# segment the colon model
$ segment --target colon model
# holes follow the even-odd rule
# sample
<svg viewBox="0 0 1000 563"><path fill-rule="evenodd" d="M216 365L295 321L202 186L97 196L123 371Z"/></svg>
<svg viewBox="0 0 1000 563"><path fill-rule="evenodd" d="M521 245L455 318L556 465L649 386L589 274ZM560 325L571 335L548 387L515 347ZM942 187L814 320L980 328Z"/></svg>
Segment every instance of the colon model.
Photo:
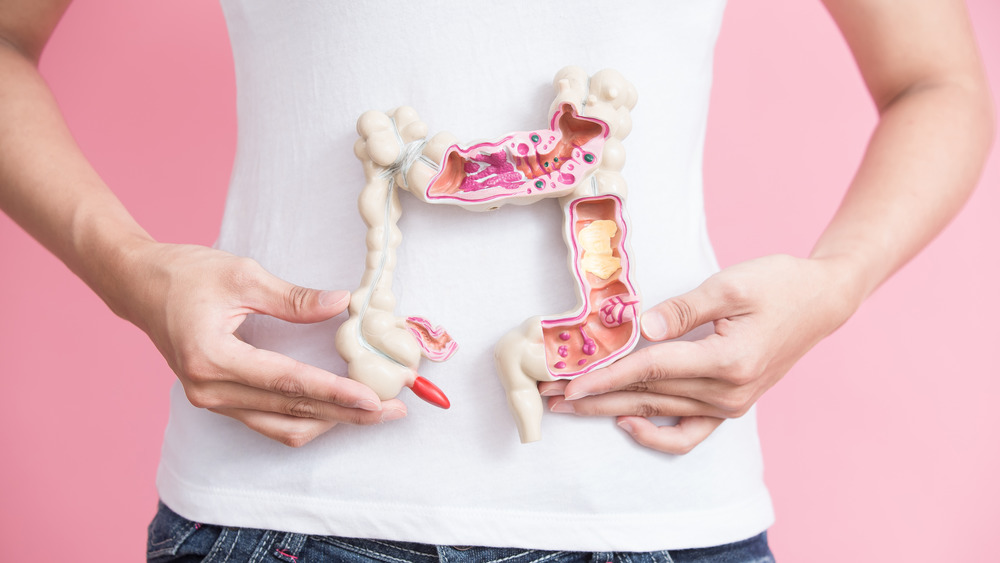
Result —
<svg viewBox="0 0 1000 563"><path fill-rule="evenodd" d="M444 331L420 317L392 318L391 267L400 236L395 224L401 212L393 183L431 204L458 205L474 211L491 210L508 203L526 205L544 198L559 198L564 211L564 234L580 303L574 310L560 315L529 318L498 341L495 351L496 365L523 443L540 440L542 405L536 382L570 379L609 364L631 351L638 341L639 296L632 279L628 221L625 209L624 152L621 142L631 128L630 111L635 102L635 89L615 71L604 70L591 77L577 67L566 67L555 76L556 95L548 129L513 133L493 142L462 146L444 132L423 143L420 157L404 158L405 146L426 134L426 127L408 107L389 115L368 112L358 121L361 139L354 150L364 165L368 182L358 201L362 215L369 227L367 269L361 285L352 298L351 317L338 332L338 349L348 362L350 376L372 386L384 399L396 395L404 385L439 407L449 403L438 389L416 374L417 348L424 357L440 361L454 353L456 345ZM381 246L372 234L385 233Z"/></svg>

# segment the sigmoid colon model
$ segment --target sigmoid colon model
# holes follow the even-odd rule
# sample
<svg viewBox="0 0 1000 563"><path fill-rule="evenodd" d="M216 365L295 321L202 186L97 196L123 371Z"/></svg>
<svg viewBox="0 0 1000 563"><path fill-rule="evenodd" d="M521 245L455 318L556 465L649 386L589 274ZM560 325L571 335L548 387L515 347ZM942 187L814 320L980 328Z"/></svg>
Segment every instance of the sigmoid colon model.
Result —
<svg viewBox="0 0 1000 563"><path fill-rule="evenodd" d="M421 317L396 317L391 286L397 248L403 235L396 225L401 212L397 187L428 203L460 206L475 211L491 210L508 203L524 205L546 198L558 198L564 212L564 233L579 300L576 309L560 315L530 318L501 338L495 349L496 364L522 443L540 440L543 406L536 382L570 379L609 364L633 350L638 340L639 294L632 281L628 220L625 209L626 185L620 172L625 162L622 141L631 129L630 111L636 103L636 89L614 70L603 70L589 77L581 68L567 67L557 73L548 129L509 134L496 141L463 146L445 132L426 140L427 128L412 108L402 107L387 113L368 111L360 117L355 151L365 170L366 184L359 197L359 210L368 228L366 269L359 288L351 295L350 316L337 333L337 349L348 363L348 376L372 387L384 400L395 396L406 386L423 399L446 409L450 404L444 393L417 373L421 355L436 362L448 359L458 346L445 331Z"/></svg>

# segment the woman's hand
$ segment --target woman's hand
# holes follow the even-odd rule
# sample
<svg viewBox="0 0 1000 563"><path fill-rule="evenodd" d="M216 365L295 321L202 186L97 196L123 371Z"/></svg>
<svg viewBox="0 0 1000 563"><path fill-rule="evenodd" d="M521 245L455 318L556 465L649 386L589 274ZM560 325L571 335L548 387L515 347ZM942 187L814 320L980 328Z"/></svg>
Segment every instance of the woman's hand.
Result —
<svg viewBox="0 0 1000 563"><path fill-rule="evenodd" d="M553 411L592 415L619 415L619 423L641 444L666 452L685 453L706 438L726 418L741 416L815 344L842 324L866 297L929 242L961 208L975 186L994 135L995 112L965 6L961 1L941 0L920 3L920 9L889 0L823 0L847 41L880 117L858 169L837 212L816 243L808 260L774 255L726 268L691 292L658 305L643 315L643 332L648 340L661 341L679 337L705 322L713 322L715 333L702 340L666 342L636 352L609 367L583 376L567 384L547 383L541 387ZM681 416L678 426L658 428L645 418L654 415Z"/></svg>
<svg viewBox="0 0 1000 563"><path fill-rule="evenodd" d="M692 291L659 304L644 313L641 323L645 338L662 343L639 350L608 367L584 375L572 381L544 383L539 388L548 397L551 411L593 416L616 416L619 425L642 445L668 453L686 453L707 438L725 419L743 416L767 390L777 383L800 357L839 326L854 312L860 297L850 290L843 266L833 259L803 259L777 255L745 262L718 272ZM715 332L702 339L662 342L677 338L706 323L713 323ZM681 416L677 426L657 426L647 419L656 416Z"/></svg>
<svg viewBox="0 0 1000 563"><path fill-rule="evenodd" d="M301 446L338 423L371 424L402 418L406 413L405 405L397 399L382 402L368 386L270 351L256 348L238 338L237 330L250 313L264 314L295 323L313 323L332 318L346 309L350 296L347 291L321 291L297 286L272 276L253 260L198 246L148 243L132 255L130 275L122 281L117 295L102 295L114 311L145 331L174 371L193 405L235 418L257 432L291 446Z"/></svg>
<svg viewBox="0 0 1000 563"><path fill-rule="evenodd" d="M292 322L318 322L340 314L349 302L347 292L324 292L298 287L273 277L253 261L208 248L156 243L134 220L82 154L60 115L57 103L36 68L43 48L69 0L21 0L0 2L0 168L0 208L80 276L118 314L146 331L180 380L191 403L232 417L267 436L293 446L302 445L339 422L368 424L404 417L407 409L399 400L381 402L373 391L359 383L240 341L235 332L249 313L266 314Z"/></svg>

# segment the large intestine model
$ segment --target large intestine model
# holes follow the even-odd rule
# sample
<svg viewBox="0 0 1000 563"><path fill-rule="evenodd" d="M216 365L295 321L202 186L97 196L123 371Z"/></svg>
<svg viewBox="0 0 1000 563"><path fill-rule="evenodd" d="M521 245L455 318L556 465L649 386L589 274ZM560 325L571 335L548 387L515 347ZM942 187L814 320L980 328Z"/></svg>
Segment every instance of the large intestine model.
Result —
<svg viewBox="0 0 1000 563"><path fill-rule="evenodd" d="M496 141L462 145L450 134L440 133L426 141L427 127L412 108L402 107L387 113L368 111L359 118L355 153L364 167L366 184L359 197L359 211L368 228L366 268L359 288L353 292L348 319L337 332L336 347L348 364L348 376L371 387L383 399L395 397L405 386L425 400L446 409L450 404L444 393L417 373L420 357L443 362L458 348L447 332L419 316L396 317L392 280L401 233L396 225L401 213L397 187L430 204L456 205L475 211L491 210L508 203L524 205L546 198L558 198L564 212L564 235L580 302L575 309L562 315L531 317L505 335L495 347L496 364L522 443L540 440L543 406L536 382L572 378L607 365L630 352L638 341L639 294L634 284L625 201L627 187L620 171L624 165L623 140L631 130L630 111L636 103L636 89L617 72L606 68L590 77L579 67L565 67L553 79L556 92L547 129L509 134Z"/></svg>

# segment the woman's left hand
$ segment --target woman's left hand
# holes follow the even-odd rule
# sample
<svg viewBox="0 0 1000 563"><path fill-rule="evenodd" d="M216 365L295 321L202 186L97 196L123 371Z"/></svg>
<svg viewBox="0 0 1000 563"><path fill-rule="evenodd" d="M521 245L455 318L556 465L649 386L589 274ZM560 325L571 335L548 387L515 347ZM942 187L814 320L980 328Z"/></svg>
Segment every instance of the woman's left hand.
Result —
<svg viewBox="0 0 1000 563"><path fill-rule="evenodd" d="M834 259L803 259L776 254L723 269L690 292L663 302L644 313L640 322L645 339L661 343L634 352L610 366L579 377L569 382L547 382L539 385L552 411L590 416L617 416L617 423L640 444L666 453L685 454L708 437L725 419L743 416L767 390L777 383L800 357L844 322L855 310L861 297L853 295L842 263ZM710 321L715 332L701 339L662 342L675 339ZM675 426L657 426L647 418L658 416L681 417Z"/></svg>

